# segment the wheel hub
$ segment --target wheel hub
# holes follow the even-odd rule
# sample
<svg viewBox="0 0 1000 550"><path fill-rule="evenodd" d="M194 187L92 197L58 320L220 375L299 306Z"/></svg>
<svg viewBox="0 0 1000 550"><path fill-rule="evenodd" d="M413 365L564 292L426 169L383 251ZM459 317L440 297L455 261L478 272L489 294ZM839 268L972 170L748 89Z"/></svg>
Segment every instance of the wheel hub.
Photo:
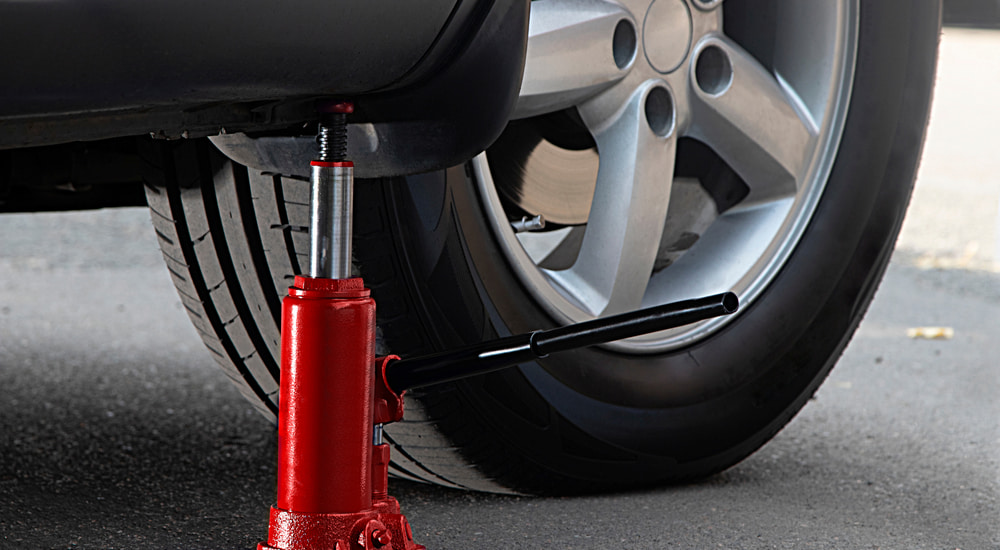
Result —
<svg viewBox="0 0 1000 550"><path fill-rule="evenodd" d="M684 0L656 0L648 7L642 27L642 39L646 59L655 70L662 74L670 73L680 67L690 51L692 32L692 20L690 10Z"/></svg>

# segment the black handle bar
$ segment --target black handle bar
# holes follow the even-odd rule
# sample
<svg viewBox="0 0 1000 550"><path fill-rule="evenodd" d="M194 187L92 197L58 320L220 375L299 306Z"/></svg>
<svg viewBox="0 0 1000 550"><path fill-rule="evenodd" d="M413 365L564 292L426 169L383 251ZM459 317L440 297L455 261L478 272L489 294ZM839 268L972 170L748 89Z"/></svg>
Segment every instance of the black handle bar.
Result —
<svg viewBox="0 0 1000 550"><path fill-rule="evenodd" d="M734 313L739 308L739 300L733 292L727 292L712 296L662 305L557 328L513 336L425 356L395 361L385 367L385 379L390 388L397 393L410 389L456 380L509 367L557 352L594 345L682 326L711 318Z"/></svg>

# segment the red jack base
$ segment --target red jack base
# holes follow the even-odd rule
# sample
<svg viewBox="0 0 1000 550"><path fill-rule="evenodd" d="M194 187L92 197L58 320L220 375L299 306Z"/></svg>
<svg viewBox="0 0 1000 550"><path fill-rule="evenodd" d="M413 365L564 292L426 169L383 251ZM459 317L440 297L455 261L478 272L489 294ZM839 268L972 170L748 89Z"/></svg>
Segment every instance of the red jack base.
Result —
<svg viewBox="0 0 1000 550"><path fill-rule="evenodd" d="M406 519L400 512L398 502L391 497L378 504L376 509L366 513L346 514L316 514L296 513L272 507L270 515L269 542L258 544L258 550L317 550L321 549L338 550L423 550L424 546L416 544L413 540L412 531Z"/></svg>
<svg viewBox="0 0 1000 550"><path fill-rule="evenodd" d="M387 495L389 445L373 446L373 426L402 419L402 399L386 387L381 375L386 358L377 364L374 356L375 336L375 305L361 279L316 279L298 276L283 303L278 454L278 503L271 509L268 542L258 545L259 550L420 550L424 549L413 541L412 532L395 499Z"/></svg>

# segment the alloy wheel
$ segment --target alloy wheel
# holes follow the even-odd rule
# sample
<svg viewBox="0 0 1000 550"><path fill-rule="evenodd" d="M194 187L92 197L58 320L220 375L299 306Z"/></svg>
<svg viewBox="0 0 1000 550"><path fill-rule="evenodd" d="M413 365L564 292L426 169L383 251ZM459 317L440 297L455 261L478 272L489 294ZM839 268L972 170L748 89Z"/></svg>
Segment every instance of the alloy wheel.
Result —
<svg viewBox="0 0 1000 550"><path fill-rule="evenodd" d="M720 0L539 0L532 3L526 67L514 121L495 146L471 162L483 206L507 261L536 301L557 321L565 323L731 290L739 294L745 308L771 283L805 230L825 186L840 140L854 72L858 9L856 0L816 3L787 0L767 3L766 15L746 21ZM659 353L700 340L733 320L729 317L610 344L606 347L629 353ZM714 157L691 176L677 167L688 160L694 143L709 147ZM511 223L524 215L548 223L542 230L517 231ZM719 178L720 168L733 177Z"/></svg>

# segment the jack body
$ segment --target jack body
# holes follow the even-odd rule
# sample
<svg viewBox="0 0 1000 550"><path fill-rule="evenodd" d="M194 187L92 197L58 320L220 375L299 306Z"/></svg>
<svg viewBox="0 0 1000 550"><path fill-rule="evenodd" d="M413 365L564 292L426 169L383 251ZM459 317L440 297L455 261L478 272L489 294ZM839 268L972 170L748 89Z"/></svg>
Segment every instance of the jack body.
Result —
<svg viewBox="0 0 1000 550"><path fill-rule="evenodd" d="M374 354L375 330L375 304L360 278L336 279L298 277L282 305L282 377L280 387L277 505L271 509L268 543L259 545L260 550L343 550L368 549L418 550L424 548L413 541L412 532L395 499L387 494L389 451L388 444L373 445L373 426L402 419L402 398L374 382L386 359L377 363Z"/></svg>

